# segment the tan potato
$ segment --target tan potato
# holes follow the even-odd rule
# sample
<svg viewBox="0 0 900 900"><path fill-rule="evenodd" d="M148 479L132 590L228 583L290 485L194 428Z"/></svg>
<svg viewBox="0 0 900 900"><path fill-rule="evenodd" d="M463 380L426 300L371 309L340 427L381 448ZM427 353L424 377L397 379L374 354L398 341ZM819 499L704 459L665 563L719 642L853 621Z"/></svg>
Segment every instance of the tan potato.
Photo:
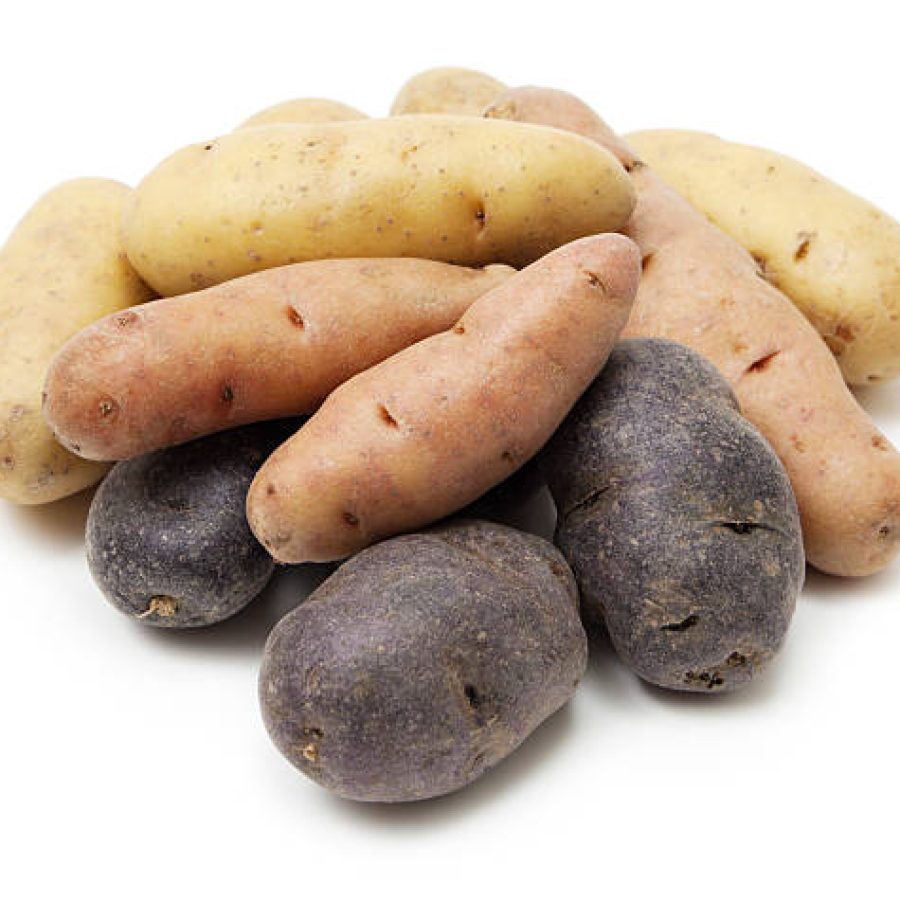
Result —
<svg viewBox="0 0 900 900"><path fill-rule="evenodd" d="M274 124L301 124L341 122L368 118L365 114L341 102L319 98L298 98L267 107L244 121L235 130Z"/></svg>
<svg viewBox="0 0 900 900"><path fill-rule="evenodd" d="M427 70L415 75L404 84L392 104L391 115L433 113L480 116L483 108L507 87L503 83L484 73L470 69L454 67L442 67Z"/></svg>
<svg viewBox="0 0 900 900"><path fill-rule="evenodd" d="M120 231L121 214L132 189L113 181L86 178L66 182L43 196L18 225L0 253L0 497L21 504L45 503L71 495L99 481L108 467L78 459L58 444L41 416L41 393L46 370L54 354L72 334L103 315L141 302L152 295L125 259Z"/></svg>
<svg viewBox="0 0 900 900"><path fill-rule="evenodd" d="M870 203L844 189L799 162L766 149L729 142L706 133L656 129L627 136L643 160L715 224L755 256L765 277L789 297L820 333L837 358L847 383L860 385L900 376L900 224Z"/></svg>
<svg viewBox="0 0 900 900"><path fill-rule="evenodd" d="M323 561L345 557L385 537L429 523L465 506L520 467L540 449L602 366L628 315L639 275L639 254L632 242L618 234L587 237L555 251L478 299L452 329L421 341L335 389L315 415L262 466L249 491L247 511L252 530L278 561Z"/></svg>
<svg viewBox="0 0 900 900"><path fill-rule="evenodd" d="M624 226L633 206L633 191L623 168L611 154L584 138L541 127L463 117L422 116L317 125L275 125L235 132L209 144L188 147L166 160L139 185L125 218L125 237L129 258L144 278L163 295L184 293L257 271L295 262L336 257L416 257L476 266L499 262L521 267L571 239Z"/></svg>
<svg viewBox="0 0 900 900"><path fill-rule="evenodd" d="M800 510L807 558L819 570L838 575L866 575L886 567L900 549L900 456L861 409L845 385L835 359L812 326L783 294L766 281L752 257L655 175L586 105L568 93L538 88L513 89L498 100L488 113L565 128L570 127L610 148L631 172L639 202L626 232L641 246L644 262L642 279L625 336L667 337L691 347L707 357L728 378L746 416L768 439L788 471Z"/></svg>
<svg viewBox="0 0 900 900"><path fill-rule="evenodd" d="M62 442L83 457L106 460L125 459L242 424L312 412L341 382L415 342L450 327L479 295L504 281L514 270L501 265L477 270L417 259L346 260L303 263L258 273L196 293L162 300L109 316L81 331L62 348L48 372L44 416Z"/></svg>

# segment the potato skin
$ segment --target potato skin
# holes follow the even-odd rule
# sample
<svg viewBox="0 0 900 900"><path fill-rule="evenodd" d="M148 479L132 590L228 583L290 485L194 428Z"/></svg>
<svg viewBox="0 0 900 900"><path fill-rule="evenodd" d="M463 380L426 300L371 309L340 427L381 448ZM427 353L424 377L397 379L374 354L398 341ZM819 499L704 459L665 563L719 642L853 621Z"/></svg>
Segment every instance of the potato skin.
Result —
<svg viewBox="0 0 900 900"><path fill-rule="evenodd" d="M71 495L99 481L107 467L83 461L59 445L41 417L41 393L47 367L54 354L72 334L103 315L144 301L152 295L125 259L119 221L132 189L115 181L86 178L65 182L44 195L19 223L0 253L0 497L21 505L46 503Z"/></svg>
<svg viewBox="0 0 900 900"><path fill-rule="evenodd" d="M401 536L369 548L347 562L273 629L265 648L259 683L263 719L273 742L292 764L318 783L343 797L361 801L412 801L448 793L469 784L513 751L537 726L571 698L587 664L587 640L577 613L577 594L571 572L559 552L545 540L499 525L475 520L458 521L424 533Z"/></svg>
<svg viewBox="0 0 900 900"><path fill-rule="evenodd" d="M399 91L391 107L391 115L422 114L448 114L480 116L483 108L507 87L503 83L484 73L470 69L454 67L440 67L427 70L417 74L408 80Z"/></svg>
<svg viewBox="0 0 900 900"><path fill-rule="evenodd" d="M326 561L345 557L376 541L433 522L464 507L510 475L537 452L599 370L627 318L639 273L638 249L625 237L609 234L582 239L552 253L477 300L451 330L421 341L340 386L295 436L276 451L259 472L248 494L248 518L255 534L279 562Z"/></svg>
<svg viewBox="0 0 900 900"><path fill-rule="evenodd" d="M246 491L259 466L295 423L266 423L219 434L171 449L152 453L115 465L94 496L87 521L87 557L92 576L107 599L120 612L147 625L175 629L195 628L223 621L244 607L262 591L273 574L275 563L253 536L243 513Z"/></svg>
<svg viewBox="0 0 900 900"><path fill-rule="evenodd" d="M818 331L837 358L846 382L858 385L886 380L900 375L900 224L870 203L844 189L799 162L766 149L731 142L700 132L652 129L627 136L645 162L716 225L754 255L765 277L789 297Z"/></svg>
<svg viewBox="0 0 900 900"><path fill-rule="evenodd" d="M235 129L235 131L265 125L282 124L327 123L349 121L368 118L365 114L341 102L319 98L297 98L268 107L251 116Z"/></svg>
<svg viewBox="0 0 900 900"><path fill-rule="evenodd" d="M559 512L555 540L574 570L580 591L583 617L591 623L604 622L619 656L642 678L661 687L687 691L724 692L743 686L759 673L781 647L803 582L805 563L798 511L786 472L765 439L742 417L730 388L713 366L692 350L664 339L623 340L614 348L605 367L541 454L540 461Z"/></svg>
<svg viewBox="0 0 900 900"><path fill-rule="evenodd" d="M645 263L634 306L623 337L664 337L687 345L709 359L728 380L746 416L765 436L788 471L800 511L808 562L822 571L841 576L864 576L885 568L900 552L900 455L864 412L846 386L837 363L817 332L786 296L766 281L754 259L666 184L591 109L568 93L541 88L513 89L497 100L492 113L563 128L571 127L609 148L630 172L639 200L626 232L640 246Z"/></svg>
<svg viewBox="0 0 900 900"><path fill-rule="evenodd" d="M102 319L80 332L61 349L50 367L45 388L44 416L62 443L90 459L124 459L243 424L311 412L343 381L415 342L452 326L477 297L506 279L514 270L498 265L480 271L415 258L313 261L261 272L195 293L158 301Z"/></svg>
<svg viewBox="0 0 900 900"><path fill-rule="evenodd" d="M263 269L315 259L346 257L418 257L475 266L498 262L522 267L571 239L624 226L633 206L633 190L620 164L608 152L579 137L538 127L466 117L422 116L316 125L275 125L248 129L178 151L150 174L138 188L124 218L128 257L149 283L165 296L202 288Z"/></svg>

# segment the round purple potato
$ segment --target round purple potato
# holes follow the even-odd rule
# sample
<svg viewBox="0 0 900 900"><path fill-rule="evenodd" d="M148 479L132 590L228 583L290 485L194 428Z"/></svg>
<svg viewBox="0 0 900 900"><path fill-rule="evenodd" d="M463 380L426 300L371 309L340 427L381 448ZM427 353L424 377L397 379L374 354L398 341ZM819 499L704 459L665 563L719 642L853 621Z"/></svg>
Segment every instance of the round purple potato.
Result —
<svg viewBox="0 0 900 900"><path fill-rule="evenodd" d="M104 595L121 612L144 623L165 628L193 628L214 624L236 613L261 592L273 574L275 563L251 533L245 514L246 493L259 466L292 429L281 423L265 423L222 433L115 464L92 500L87 526L87 554L90 571Z"/></svg>
<svg viewBox="0 0 900 900"><path fill-rule="evenodd" d="M768 443L740 413L735 397L718 371L694 351L664 339L636 339L619 342L604 368L545 449L540 461L559 512L555 540L574 570L580 591L583 617L589 628L603 622L620 657L642 678L662 687L686 691L725 692L746 684L765 667L783 643L805 575L804 557L797 506L787 474Z"/></svg>
<svg viewBox="0 0 900 900"><path fill-rule="evenodd" d="M268 733L287 759L312 779L341 796L362 801L412 801L449 793L470 783L513 751L537 726L571 698L587 664L587 639L577 613L577 593L572 573L559 552L543 539L491 522L464 519L423 533L401 536L366 549L348 561L274 628L266 646L260 677L260 702Z"/></svg>

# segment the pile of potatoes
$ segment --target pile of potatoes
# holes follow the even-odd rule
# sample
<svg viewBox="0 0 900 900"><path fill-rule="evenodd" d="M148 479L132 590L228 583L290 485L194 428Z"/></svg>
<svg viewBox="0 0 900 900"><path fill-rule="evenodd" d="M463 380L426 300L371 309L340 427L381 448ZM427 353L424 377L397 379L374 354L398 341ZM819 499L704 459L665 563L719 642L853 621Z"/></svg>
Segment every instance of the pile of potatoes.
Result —
<svg viewBox="0 0 900 900"><path fill-rule="evenodd" d="M322 585L273 628L259 678L263 719L276 746L303 773L340 795L362 801L410 801L455 791L497 764L574 694L587 662L588 634L604 628L622 661L644 680L665 689L718 695L758 677L783 645L808 563L831 575L864 576L886 568L900 548L900 457L846 387L900 375L900 223L791 159L686 131L643 131L625 141L573 95L545 88L510 88L476 71L437 68L410 79L381 120L330 100L299 99L263 110L226 135L175 152L133 189L111 181L83 178L52 189L23 219L0 254L0 496L17 504L49 503L99 483L87 521L87 563L102 593L122 612L148 626L190 629L223 621L257 598L280 564L341 563ZM492 501L536 479L547 485L558 512L554 544L499 522Z"/></svg>

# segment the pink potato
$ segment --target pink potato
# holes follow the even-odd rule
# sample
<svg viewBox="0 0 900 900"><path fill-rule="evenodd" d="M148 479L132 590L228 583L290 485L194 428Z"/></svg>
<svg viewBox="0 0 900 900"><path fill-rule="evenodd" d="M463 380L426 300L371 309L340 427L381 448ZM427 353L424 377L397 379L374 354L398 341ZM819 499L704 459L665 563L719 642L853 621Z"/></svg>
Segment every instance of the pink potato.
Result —
<svg viewBox="0 0 900 900"><path fill-rule="evenodd" d="M252 530L277 560L284 562L325 561L346 557L383 538L427 524L461 508L510 475L540 449L602 367L629 314L639 275L639 253L632 241L620 235L608 234L579 239L554 251L478 299L452 329L423 340L345 383L331 394L316 414L261 467L249 491L247 509Z"/></svg>
<svg viewBox="0 0 900 900"><path fill-rule="evenodd" d="M63 445L85 458L97 460L125 459L251 422L312 412L335 386L414 342L450 327L477 297L507 279L514 270L500 264L479 270L419 259L346 259L303 263L264 271L191 294L150 303L101 319L66 342L50 366L45 388L44 416Z"/></svg>

